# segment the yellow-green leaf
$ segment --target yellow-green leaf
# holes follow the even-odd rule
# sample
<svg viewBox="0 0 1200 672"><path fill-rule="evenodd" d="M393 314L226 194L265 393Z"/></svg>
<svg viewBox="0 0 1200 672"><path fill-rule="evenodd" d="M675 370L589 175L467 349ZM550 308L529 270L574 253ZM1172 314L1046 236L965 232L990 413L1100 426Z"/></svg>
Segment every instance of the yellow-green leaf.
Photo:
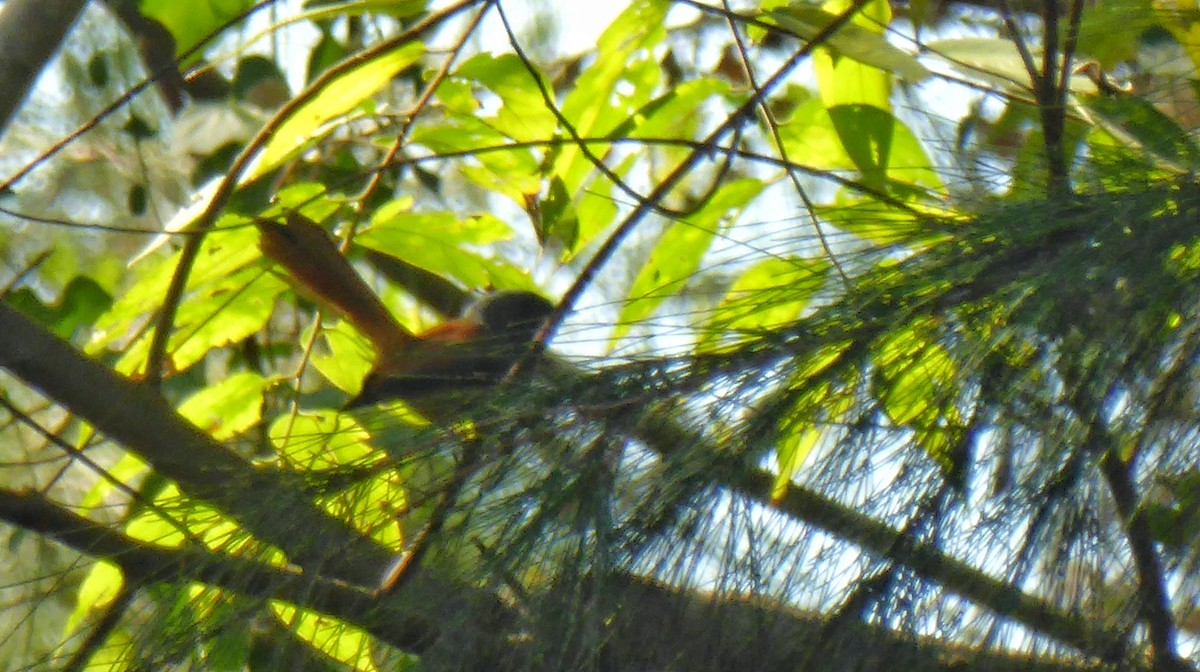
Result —
<svg viewBox="0 0 1200 672"><path fill-rule="evenodd" d="M666 298L679 292L696 272L712 241L722 227L721 222L733 212L745 207L763 188L763 182L750 177L724 183L700 210L686 219L672 223L659 240L649 258L642 266L631 288L628 301L623 304L612 338L614 343L626 333L633 324L649 316Z"/></svg>
<svg viewBox="0 0 1200 672"><path fill-rule="evenodd" d="M391 82L393 78L423 55L424 49L420 43L415 42L402 45L374 56L335 76L311 98L291 111L279 124L271 138L264 146L253 168L243 176L241 182L250 182L279 166L288 158L302 151L310 141L325 133L327 124L354 109Z"/></svg>
<svg viewBox="0 0 1200 672"><path fill-rule="evenodd" d="M117 566L107 561L96 561L90 568L87 575L81 584L76 595L75 608L67 621L65 629L66 634L74 633L77 628L95 612L101 611L111 603L123 586L123 577Z"/></svg>
<svg viewBox="0 0 1200 672"><path fill-rule="evenodd" d="M328 352L318 351L311 355L310 362L322 375L339 389L350 394L357 393L375 357L375 352L368 339L354 329L348 322L342 320L323 327L322 334L328 346Z"/></svg>
<svg viewBox="0 0 1200 672"><path fill-rule="evenodd" d="M720 304L713 312L707 329L698 346L702 350L709 350L718 345L723 337L731 335L736 339L752 338L794 322L814 295L824 284L831 263L822 259L770 258L757 263L741 275L730 288Z"/></svg>
<svg viewBox="0 0 1200 672"><path fill-rule="evenodd" d="M910 82L920 82L931 74L914 56L890 44L878 29L866 27L863 23L851 21L845 24L824 43L840 55L899 76ZM806 40L813 39L840 15L834 12L797 2L786 7L769 11L764 17L784 29Z"/></svg>
<svg viewBox="0 0 1200 672"><path fill-rule="evenodd" d="M1011 39L1000 38L964 37L932 41L926 45L930 54L941 57L947 67L973 80L981 83L988 89L997 89L1030 99L1033 82L1018 49ZM1078 94L1095 94L1099 91L1094 81L1084 74L1072 74L1068 82L1070 92ZM1037 49L1031 49L1034 63L1041 63L1042 55Z"/></svg>
<svg viewBox="0 0 1200 672"><path fill-rule="evenodd" d="M179 406L178 411L184 417L219 440L228 439L254 426L261 420L264 400L263 396L265 381L260 374L253 372L241 372L230 376L214 385L205 388L192 396Z"/></svg>
<svg viewBox="0 0 1200 672"><path fill-rule="evenodd" d="M484 253L482 249L511 239L515 234L507 223L489 214L463 218L452 213L406 212L404 204L383 206L373 218L371 226L360 233L355 239L358 244L393 256L442 276L456 280L465 287L479 289L494 286L507 289L533 289L532 283L522 270L501 259Z"/></svg>
<svg viewBox="0 0 1200 672"><path fill-rule="evenodd" d="M254 3L250 0L193 0L189 2L181 2L177 0L140 0L138 4L142 14L156 20L165 26L174 38L176 54L182 54L227 22L251 7Z"/></svg>
<svg viewBox="0 0 1200 672"><path fill-rule="evenodd" d="M782 499L790 486L793 477L802 466L821 436L821 432L813 426L808 425L793 428L781 437L776 449L776 455L778 463L778 470L771 494L772 501L778 501Z"/></svg>
<svg viewBox="0 0 1200 672"><path fill-rule="evenodd" d="M581 137L603 137L650 99L662 75L661 68L653 54L654 48L666 38L665 18L672 5L661 0L633 2L603 33L597 43L597 59L579 75L573 90L566 95L560 109ZM594 167L576 146L570 145L563 148L555 163L553 172L562 179L569 194L575 194ZM619 86L624 81L626 88Z"/></svg>
<svg viewBox="0 0 1200 672"><path fill-rule="evenodd" d="M377 459L383 457L368 444L371 435L350 416L327 411L294 415L287 415L277 418L269 430L270 439L277 450L282 463L303 470L323 470L351 464L360 464L365 460Z"/></svg>
<svg viewBox="0 0 1200 672"><path fill-rule="evenodd" d="M313 647L339 662L358 672L378 672L378 668L372 660L373 639L364 631L341 620L312 611L299 609L291 604L275 601L270 606L278 619L298 637L310 643Z"/></svg>
<svg viewBox="0 0 1200 672"><path fill-rule="evenodd" d="M470 58L456 70L455 76L477 82L500 97L501 104L494 114L484 118L485 122L508 138L519 141L548 140L553 135L557 122L555 116L546 106L535 77L541 77L540 73L530 73L523 62L514 54L495 55L484 53Z"/></svg>

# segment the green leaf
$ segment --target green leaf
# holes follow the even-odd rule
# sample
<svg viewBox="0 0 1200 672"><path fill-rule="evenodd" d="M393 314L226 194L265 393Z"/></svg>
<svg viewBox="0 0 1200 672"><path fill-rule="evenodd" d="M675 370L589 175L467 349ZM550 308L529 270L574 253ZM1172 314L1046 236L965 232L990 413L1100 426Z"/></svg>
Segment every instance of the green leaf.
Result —
<svg viewBox="0 0 1200 672"><path fill-rule="evenodd" d="M472 114L455 117L451 123L419 127L412 135L413 142L422 144L439 154L472 154L473 162L462 165L461 172L484 189L507 196L520 206L525 207L527 197L540 193L543 169L533 150L523 147L507 147L511 142L501 133Z"/></svg>
<svg viewBox="0 0 1200 672"><path fill-rule="evenodd" d="M528 198L539 193L541 186L541 165L529 149L514 149L498 152L489 152L475 155L480 165L466 164L461 167L461 173L486 190L505 195L510 198L520 206L524 207Z"/></svg>
<svg viewBox="0 0 1200 672"><path fill-rule="evenodd" d="M901 244L915 247L928 245L945 237L945 226L951 213L934 208L928 208L929 220L922 219L919 213L923 211L918 208L917 212L882 203L878 199L853 193L842 192L832 204L817 208L816 212L825 222L841 230L850 232L876 245L892 245ZM930 222L937 222L940 226L931 226Z"/></svg>
<svg viewBox="0 0 1200 672"><path fill-rule="evenodd" d="M574 253L585 248L595 237L615 224L618 211L617 200L614 196L615 184L603 176L597 175L594 180L586 184L575 199L575 208L578 218L578 236L573 247L568 251ZM633 155L627 157L613 169L614 174L624 177L637 164L639 156Z"/></svg>
<svg viewBox="0 0 1200 672"><path fill-rule="evenodd" d="M160 22L166 27L175 39L176 54L180 55L194 46L226 23L248 10L255 4L252 0L193 0L186 2L175 0L138 0L141 13Z"/></svg>
<svg viewBox="0 0 1200 672"><path fill-rule="evenodd" d="M722 337L731 334L739 341L758 338L763 334L795 322L816 293L824 286L831 264L823 259L769 258L757 263L739 277L730 288L718 307L713 311L709 324L698 346L701 351L713 350L720 342Z"/></svg>
<svg viewBox="0 0 1200 672"><path fill-rule="evenodd" d="M304 150L310 142L328 131L327 124L356 108L390 83L395 76L415 62L424 54L423 44L413 42L398 46L367 59L332 78L311 98L288 113L281 121L269 140L263 147L254 166L242 178L241 182L250 182L276 168L289 158Z"/></svg>
<svg viewBox="0 0 1200 672"><path fill-rule="evenodd" d="M487 125L476 117L474 107L454 117L451 123L419 126L412 131L412 141L426 146L437 154L466 154L482 149L494 151L510 143L495 129ZM515 151L507 148L501 151Z"/></svg>
<svg viewBox="0 0 1200 672"><path fill-rule="evenodd" d="M924 150L921 141L900 120L885 111L866 106L840 106L827 110L820 100L812 99L797 107L790 122L779 125L779 131L790 159L811 169L832 171L854 169L862 171L866 186L907 199L917 195L932 199L944 193L945 186Z"/></svg>
<svg viewBox="0 0 1200 672"><path fill-rule="evenodd" d="M328 346L329 353L315 352L310 356L310 363L328 380L341 390L353 395L360 391L361 384L370 369L375 356L374 349L368 340L343 320L322 329L322 334Z"/></svg>
<svg viewBox="0 0 1200 672"><path fill-rule="evenodd" d="M369 13L390 16L397 19L403 19L415 16L423 12L427 4L426 0L349 0L344 2L321 3L319 6L307 9L296 16L293 21L305 20L314 22L332 20L348 16L353 16Z"/></svg>
<svg viewBox="0 0 1200 672"><path fill-rule="evenodd" d="M956 364L941 345L929 339L925 331L930 325L918 324L887 334L877 346L875 362L878 367L876 392L884 409L894 423L901 426L935 417L939 399L948 398L947 393L955 388Z"/></svg>
<svg viewBox="0 0 1200 672"><path fill-rule="evenodd" d="M94 510L100 507L109 507L111 502L109 496L115 488L114 482L125 483L132 483L139 482L150 470L149 466L138 456L132 453L124 453L114 466L106 468L106 473L111 479L98 479L80 503L80 507L86 511ZM83 441L76 445L83 445Z"/></svg>
<svg viewBox="0 0 1200 672"><path fill-rule="evenodd" d="M65 634L71 635L95 613L103 611L118 595L124 583L122 574L115 564L103 560L93 563L76 593L75 608L66 623Z"/></svg>
<svg viewBox="0 0 1200 672"><path fill-rule="evenodd" d="M111 307L113 299L103 288L89 277L77 276L69 281L56 302L52 304L43 303L31 289L23 288L12 291L5 298L6 302L32 319L44 325L61 338L70 339L79 329L89 326Z"/></svg>
<svg viewBox="0 0 1200 672"><path fill-rule="evenodd" d="M193 541L181 531L185 530L193 537L202 541L209 550L231 553L248 542L248 538L236 524L214 508L204 503L193 500L182 494L174 483L168 483L154 497L154 507L145 507L139 510L127 524L124 531L131 538L167 548L180 548ZM167 520L164 515L171 516Z"/></svg>
<svg viewBox="0 0 1200 672"><path fill-rule="evenodd" d="M259 374L254 372L241 372L230 376L216 384L208 387L193 395L178 407L178 412L191 422L219 440L227 440L257 425L262 418L266 380Z"/></svg>
<svg viewBox="0 0 1200 672"><path fill-rule="evenodd" d="M860 172L865 185L879 191L885 190L887 183L887 169L890 164L893 134L898 122L892 115L884 110L868 105L839 105L828 110L831 120L841 139L846 152Z"/></svg>
<svg viewBox="0 0 1200 672"><path fill-rule="evenodd" d="M1124 140L1124 149L1149 152L1153 158L1160 158L1186 166L1200 165L1200 152L1190 134L1143 97L1123 94L1084 97L1083 104L1096 115L1104 128L1119 141Z"/></svg>
<svg viewBox="0 0 1200 672"><path fill-rule="evenodd" d="M378 668L373 661L374 640L368 633L341 620L315 612L298 608L288 603L273 601L270 608L290 634L310 643L313 647L356 672L379 672Z"/></svg>
<svg viewBox="0 0 1200 672"><path fill-rule="evenodd" d="M815 51L813 58L820 96L826 107L832 110L844 106L870 106L891 115L891 96L893 85L893 76L890 71L869 65L857 60L826 44ZM890 22L891 13L887 3L876 0L866 4L846 28L863 30L862 40L870 41L883 39L883 28ZM825 13L812 7L797 6L782 10L789 13ZM827 6L836 5L836 12L845 10L842 2L829 2Z"/></svg>
<svg viewBox="0 0 1200 672"><path fill-rule="evenodd" d="M579 75L574 89L566 95L561 106L562 115L573 125L580 137L600 137L609 133L649 100L662 77L661 68L653 55L655 47L666 38L665 18L672 4L661 0L632 3L604 32L597 42L596 60ZM576 146L566 146L558 156L552 172L563 180L568 193L576 194L593 168L590 162Z"/></svg>
<svg viewBox="0 0 1200 672"><path fill-rule="evenodd" d="M876 26L886 26L888 18L874 23L857 20L845 24L823 44L832 49L839 55L896 75L910 82L920 82L931 74L915 57L889 43ZM811 40L838 18L839 14L798 2L785 7L772 10L766 13L764 18L803 39ZM872 3L876 8L883 3ZM867 11L873 6L869 2Z"/></svg>
<svg viewBox="0 0 1200 672"><path fill-rule="evenodd" d="M314 182L298 182L287 185L273 194L271 205L260 213L260 217L270 219L280 219L291 213L299 213L315 222L323 222L331 217L344 206L344 200L328 193L325 184Z"/></svg>
<svg viewBox="0 0 1200 672"><path fill-rule="evenodd" d="M283 468L305 473L334 472L348 467L365 468L387 459L387 454L372 447L372 434L352 416L331 411L281 416L270 427L269 436L278 454L277 463ZM393 469L375 471L370 477L356 479L344 489L325 488L320 491L319 504L334 517L346 521L363 533L398 551L403 547L403 532L397 522L396 512L406 507L408 483ZM389 422L396 422L390 415Z"/></svg>
<svg viewBox="0 0 1200 672"><path fill-rule="evenodd" d="M775 457L778 468L771 495L774 502L782 499L813 450L822 438L848 424L847 417L858 402L857 385L845 384L826 374L831 365L838 361L845 350L845 344L832 344L828 349L815 354L806 366L793 372L788 384L791 407L779 418L779 436L775 446ZM842 381L859 379L857 367L852 367L850 371L841 370L836 374Z"/></svg>
<svg viewBox="0 0 1200 672"><path fill-rule="evenodd" d="M642 138L687 137L690 130L696 126L704 119L703 108L714 96L723 96L729 92L731 86L725 81L709 78L703 78L682 83L642 107L634 116L628 132L619 134Z"/></svg>
<svg viewBox="0 0 1200 672"><path fill-rule="evenodd" d="M351 417L330 411L280 416L270 427L269 436L278 453L280 462L286 466L304 471L325 470L382 458L369 444L370 434Z"/></svg>
<svg viewBox="0 0 1200 672"><path fill-rule="evenodd" d="M790 160L815 170L847 170L855 168L855 164L848 154L823 102L819 99L813 98L803 102L794 109L791 120L778 126L779 132Z"/></svg>
<svg viewBox="0 0 1200 672"><path fill-rule="evenodd" d="M915 441L949 473L960 475L963 467L958 451L961 444L963 420L954 404L960 393L957 377L959 367L944 346L933 340L934 326L932 319L925 319L888 333L876 343L874 360L876 371L873 382L874 392L883 410L895 425L912 429Z"/></svg>
<svg viewBox="0 0 1200 672"><path fill-rule="evenodd" d="M557 121L552 111L547 108L534 76L542 78L541 73L530 73L520 59L514 54L505 54L498 56L486 53L481 53L469 59L456 70L455 76L477 82L497 95L502 102L495 114L483 118L486 123L508 138L519 141L533 141L549 139L554 133Z"/></svg>
<svg viewBox="0 0 1200 672"><path fill-rule="evenodd" d="M829 50L819 50L814 57L821 98L827 108L835 109L841 106L867 106L891 114L892 77L886 73L873 67L863 65L848 59L830 55Z"/></svg>
<svg viewBox="0 0 1200 672"><path fill-rule="evenodd" d="M431 272L456 280L466 288L483 288L494 286L510 289L531 289L533 285L523 271L501 259L474 251L510 240L514 235L512 229L502 220L487 214L464 218L450 213L405 212L409 203L396 201L380 208L372 219L371 226L354 238L357 244L395 256Z"/></svg>
<svg viewBox="0 0 1200 672"><path fill-rule="evenodd" d="M474 95L470 82L453 78L446 78L438 87L436 93L437 99L445 110L457 117L466 118L473 118L480 106ZM435 130L443 126L439 125L421 127Z"/></svg>
<svg viewBox="0 0 1200 672"><path fill-rule="evenodd" d="M1077 52L1096 60L1107 69L1111 69L1124 62L1135 62L1139 56L1139 51L1149 46L1146 37L1147 32L1157 25L1165 26L1181 16L1181 12L1168 12L1158 16L1154 11L1152 0L1104 0L1091 5L1082 14L1078 29L1079 46ZM1186 49L1194 48L1189 41L1180 44ZM1120 30L1114 30L1114 26L1120 26Z"/></svg>
<svg viewBox="0 0 1200 672"><path fill-rule="evenodd" d="M546 196L538 202L538 221L537 232L539 240L544 247L548 241L556 241L567 249L573 249L578 241L579 229L579 218L562 181L558 176L554 176L550 181Z"/></svg>
<svg viewBox="0 0 1200 672"><path fill-rule="evenodd" d="M799 471L822 435L822 431L811 425L792 428L782 435L776 449L776 456L778 464L778 470L771 494L772 501L778 502L783 498L791 484L793 478Z"/></svg>
<svg viewBox="0 0 1200 672"><path fill-rule="evenodd" d="M672 223L661 237L635 279L627 300L622 306L611 341L615 343L638 321L645 319L668 297L681 291L697 270L713 239L722 228L721 221L729 216L731 212L743 208L762 191L764 184L756 179L745 178L724 183L700 210L687 219Z"/></svg>
<svg viewBox="0 0 1200 672"><path fill-rule="evenodd" d="M141 257L142 263L134 265L134 272L140 276L135 283L119 295L108 311L97 320L87 351L92 354L134 336L134 330L142 326L158 306L165 293L178 264L179 252L167 257ZM232 243L230 249L245 249L245 258L232 261L230 271L250 264L257 256L257 234L251 229L244 226L249 221L245 218L226 215L217 222L218 230L209 236L205 243L206 247L220 246L226 241ZM198 279L194 274L191 279L193 284L202 284L210 279Z"/></svg>
<svg viewBox="0 0 1200 672"><path fill-rule="evenodd" d="M387 453L374 448L372 432L353 416L332 411L279 416L267 432L277 452L277 463L282 468L312 475L323 471L341 475L346 468L365 469L389 459ZM318 503L335 518L346 521L364 534L399 552L403 547L403 531L398 523L397 513L408 505L409 478L417 467L363 471L363 477L344 482L344 488L326 487L318 490ZM400 426L395 415L374 413L371 419L385 422L392 431ZM379 444L396 446L403 444L380 439ZM428 476L421 485L428 491L431 482Z"/></svg>
<svg viewBox="0 0 1200 672"><path fill-rule="evenodd" d="M240 341L261 329L270 317L275 297L287 287L282 280L265 272L258 264L260 256L257 244L257 231L251 226L216 231L205 238L175 318L175 331L167 342L172 371L181 371L193 365L212 349ZM148 353L150 332L144 328L156 313L178 262L177 254L151 269L143 279L118 299L111 309L97 321L89 351L95 353L134 334L138 335L117 364L117 370L129 375L142 370Z"/></svg>
<svg viewBox="0 0 1200 672"><path fill-rule="evenodd" d="M288 287L284 281L257 268L248 268L228 277L224 282L214 283L189 296L177 313L176 331L168 342L168 350L174 370L180 371L189 368L213 349L240 342L264 328L273 311L275 298Z"/></svg>
<svg viewBox="0 0 1200 672"><path fill-rule="evenodd" d="M932 41L926 45L929 53L940 58L946 66L969 79L979 82L988 89L996 89L1029 99L1033 88L1029 74L1015 44L1009 38L991 38L967 37ZM1078 94L1098 94L1096 84L1085 75L1073 74L1068 82L1070 92ZM1036 50L1031 50L1034 63L1041 64L1042 54Z"/></svg>

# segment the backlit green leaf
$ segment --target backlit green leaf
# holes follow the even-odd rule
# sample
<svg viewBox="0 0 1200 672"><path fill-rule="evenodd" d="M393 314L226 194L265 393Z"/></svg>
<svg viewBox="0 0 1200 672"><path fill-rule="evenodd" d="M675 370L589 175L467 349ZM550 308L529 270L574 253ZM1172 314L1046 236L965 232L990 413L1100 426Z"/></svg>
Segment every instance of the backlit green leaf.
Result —
<svg viewBox="0 0 1200 672"><path fill-rule="evenodd" d="M839 55L899 76L910 82L920 82L931 74L914 56L890 44L878 29L867 27L861 22L849 22L844 25L824 43ZM782 28L806 40L815 38L824 28L837 19L839 14L796 1L785 8L776 9L767 13L764 17Z"/></svg>
<svg viewBox="0 0 1200 672"><path fill-rule="evenodd" d="M998 89L1030 100L1032 88L1030 76L1017 48L1011 39L1003 38L965 37L931 41L926 45L929 53L942 58L948 68L989 88ZM1070 92L1080 94L1097 94L1096 84L1084 74L1073 74L1068 81ZM1042 55L1035 49L1031 49L1034 63L1041 63Z"/></svg>
<svg viewBox="0 0 1200 672"><path fill-rule="evenodd" d="M361 384L370 368L375 356L374 350L369 341L355 330L344 320L328 326L328 319L321 332L328 348L328 352L318 350L310 356L310 362L322 375L339 389L350 394L355 394L360 390Z"/></svg>
<svg viewBox="0 0 1200 672"><path fill-rule="evenodd" d="M189 277L190 281L176 315L175 329L167 343L172 371L181 371L191 366L211 350L246 338L264 326L272 311L275 297L286 288L285 282L258 267L257 230L245 226L215 232L207 236ZM109 312L98 320L89 350L95 352L114 345L136 333L136 340L125 351L117 367L122 373L133 374L143 368L148 350L150 333L145 327L158 310L178 261L178 253L150 268L143 279L119 298Z"/></svg>
<svg viewBox="0 0 1200 672"><path fill-rule="evenodd" d="M534 77L541 74L531 74L520 59L514 54L493 55L485 53L476 55L461 65L454 74L458 77L476 81L500 98L501 104L494 114L486 117L485 122L507 137L519 141L545 140L552 136L557 123L553 114L547 107Z"/></svg>
<svg viewBox="0 0 1200 672"><path fill-rule="evenodd" d="M176 54L182 54L227 22L246 11L255 4L252 0L195 0L188 2L181 2L177 0L139 0L139 8L144 15L160 22L168 29L175 40Z"/></svg>
<svg viewBox="0 0 1200 672"><path fill-rule="evenodd" d="M461 217L450 213L406 212L402 203L383 207L376 213L371 226L360 233L355 239L358 244L392 255L414 265L459 282L465 287L475 289L493 286L511 289L531 288L531 284L522 271L502 260L483 254L482 248L510 240L515 233L503 220L487 214L470 217Z"/></svg>
<svg viewBox="0 0 1200 672"><path fill-rule="evenodd" d="M795 322L814 295L824 284L830 265L828 261L821 259L768 258L754 265L735 281L720 304L713 312L707 329L698 346L702 350L708 350L718 345L723 337L733 336L736 340L755 339L763 334Z"/></svg>
<svg viewBox="0 0 1200 672"><path fill-rule="evenodd" d="M372 660L373 639L364 631L341 620L312 611L299 609L290 604L277 601L271 604L272 610L285 628L295 636L310 643L314 648L356 672L378 672L379 669Z"/></svg>
<svg viewBox="0 0 1200 672"><path fill-rule="evenodd" d="M79 329L89 326L112 305L113 298L90 277L78 276L71 280L63 290L57 301L49 304L43 303L34 291L28 288L21 288L10 292L4 297L7 303L50 329L61 338L70 339Z"/></svg>
<svg viewBox="0 0 1200 672"><path fill-rule="evenodd" d="M269 436L279 454L281 463L290 467L305 470L322 470L361 462L365 459L382 457L367 443L370 435L349 416L329 411L323 412L280 416L270 427Z"/></svg>
<svg viewBox="0 0 1200 672"><path fill-rule="evenodd" d="M423 45L415 42L398 46L364 61L326 82L314 96L288 113L264 146L254 166L242 178L242 182L248 182L269 172L280 165L288 158L302 151L309 142L327 132L327 124L355 109L391 82L393 78L423 55Z"/></svg>
<svg viewBox="0 0 1200 672"><path fill-rule="evenodd" d="M264 400L263 395L266 380L259 374L254 372L239 372L189 397L178 409L181 415L219 440L229 439L255 426L261 420Z"/></svg>
<svg viewBox="0 0 1200 672"><path fill-rule="evenodd" d="M700 210L685 220L674 222L660 238L649 258L638 273L629 294L630 299L623 304L612 339L613 343L624 335L633 324L649 316L667 298L678 293L697 270L713 239L724 226L722 221L733 212L745 207L764 187L763 183L755 179L745 178L728 182L720 187Z"/></svg>
<svg viewBox="0 0 1200 672"><path fill-rule="evenodd" d="M561 106L562 113L573 125L580 137L603 137L649 100L661 78L661 69L652 54L653 48L667 36L663 21L672 4L659 0L632 3L605 31L598 40L596 60L577 78L575 88L566 95ZM555 163L553 172L561 177L569 193L574 194L581 187L593 166L577 147L568 146L563 148ZM623 81L628 85L625 89L618 85Z"/></svg>

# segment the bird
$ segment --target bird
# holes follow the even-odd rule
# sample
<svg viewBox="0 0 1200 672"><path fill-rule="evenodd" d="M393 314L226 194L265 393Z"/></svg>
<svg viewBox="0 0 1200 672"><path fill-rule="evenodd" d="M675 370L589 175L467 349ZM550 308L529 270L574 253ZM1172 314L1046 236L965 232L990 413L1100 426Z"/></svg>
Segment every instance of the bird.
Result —
<svg viewBox="0 0 1200 672"><path fill-rule="evenodd" d="M538 294L525 291L506 291L486 295L468 308L460 318L448 321L419 335L419 341L402 351L385 366L377 366L365 377L361 392L347 403L348 409L391 399L401 399L421 405L423 399L490 387L501 381L530 347L544 323L554 313L555 305Z"/></svg>
<svg viewBox="0 0 1200 672"><path fill-rule="evenodd" d="M528 291L502 291L490 293L469 306L459 318L450 320L421 333L414 333L402 326L345 258L324 228L299 213L288 213L286 224L270 219L257 219L263 255L283 267L296 282L297 289L344 317L370 341L377 357L360 390L342 408L350 410L398 399L432 422L444 421L465 408L473 393L496 386L531 348L546 321L555 313L556 305L539 294Z"/></svg>

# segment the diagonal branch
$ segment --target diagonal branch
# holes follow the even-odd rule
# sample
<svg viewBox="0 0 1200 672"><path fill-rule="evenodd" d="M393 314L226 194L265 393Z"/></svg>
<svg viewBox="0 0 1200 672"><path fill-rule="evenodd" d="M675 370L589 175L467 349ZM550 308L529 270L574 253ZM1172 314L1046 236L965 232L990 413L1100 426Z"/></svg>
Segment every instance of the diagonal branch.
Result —
<svg viewBox="0 0 1200 672"><path fill-rule="evenodd" d="M86 0L9 0L0 7L0 135L7 128L12 117L23 102L45 65L57 51L62 40L87 3Z"/></svg>
<svg viewBox="0 0 1200 672"><path fill-rule="evenodd" d="M68 512L39 494L0 489L0 520L39 533L92 558L109 561L120 569L126 582L133 587L156 584L196 581L259 600L277 599L308 607L362 626L383 640L406 650L419 652L428 644L437 625L430 619L412 615L401 617L394 609L376 602L368 591L337 581L307 574L293 568L273 566L249 559L233 557L189 547L173 549L141 542L81 516Z"/></svg>
<svg viewBox="0 0 1200 672"><path fill-rule="evenodd" d="M359 585L371 585L390 560L387 551L344 523L333 519L304 496L298 483L286 483L284 475L256 469L179 416L154 388L119 376L103 365L88 358L6 304L0 303L0 365L150 463L158 472L174 480L190 495L208 501L225 513L237 519L254 535L284 550L294 563L324 570L334 576ZM335 541L341 548L332 554L325 544Z"/></svg>

